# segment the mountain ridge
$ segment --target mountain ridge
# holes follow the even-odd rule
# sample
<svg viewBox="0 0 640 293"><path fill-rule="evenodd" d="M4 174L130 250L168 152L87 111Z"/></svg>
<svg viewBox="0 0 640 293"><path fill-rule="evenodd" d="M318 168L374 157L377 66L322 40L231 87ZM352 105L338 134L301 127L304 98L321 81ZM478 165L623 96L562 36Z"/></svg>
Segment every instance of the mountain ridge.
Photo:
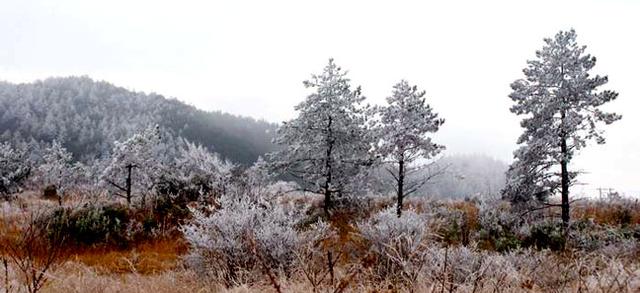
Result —
<svg viewBox="0 0 640 293"><path fill-rule="evenodd" d="M88 160L104 156L109 153L115 141L122 140L143 128L156 123L170 136L169 141L182 138L202 145L226 158L238 163L249 164L256 160L259 156L275 149L271 141L278 125L263 120L216 111L206 111L173 98L167 98L159 94L134 91L103 81L94 80L87 76L71 76L67 77L50 77L46 79L25 83L0 82L0 141L49 143L55 139L62 141L63 145L73 153L75 160Z"/></svg>

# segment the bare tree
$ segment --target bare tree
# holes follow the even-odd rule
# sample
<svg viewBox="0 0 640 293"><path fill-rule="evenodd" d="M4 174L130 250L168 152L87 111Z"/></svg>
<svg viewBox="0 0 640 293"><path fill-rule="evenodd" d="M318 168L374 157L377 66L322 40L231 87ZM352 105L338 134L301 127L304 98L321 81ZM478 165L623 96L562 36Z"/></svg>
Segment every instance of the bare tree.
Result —
<svg viewBox="0 0 640 293"><path fill-rule="evenodd" d="M66 238L64 232L60 228L67 219L62 215L58 216L48 217L44 214L37 211L31 212L28 216L28 221L21 227L15 227L19 233L11 233L4 228L6 230L1 232L3 236L0 240L0 254L5 255L17 270L23 279L25 289L30 293L34 293L39 292L48 280L48 272L60 265L66 258Z"/></svg>

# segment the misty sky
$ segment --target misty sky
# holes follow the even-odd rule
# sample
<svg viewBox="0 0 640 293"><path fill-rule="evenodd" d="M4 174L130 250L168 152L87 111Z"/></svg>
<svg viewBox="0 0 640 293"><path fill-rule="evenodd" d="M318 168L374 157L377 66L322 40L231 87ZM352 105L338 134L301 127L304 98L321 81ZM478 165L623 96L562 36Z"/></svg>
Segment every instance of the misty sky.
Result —
<svg viewBox="0 0 640 293"><path fill-rule="evenodd" d="M622 120L606 128L607 145L593 145L575 158L575 167L590 172L579 178L588 185L576 188L592 194L597 187L612 187L629 193L640 194L640 107L637 71L640 67L640 1L390 1L386 4L370 1L230 1L225 4L209 1L18 1L0 0L0 80L22 82L54 76L86 75L137 91L153 92L176 98L206 110L218 110L279 122L294 117L293 107L308 94L301 82L322 69L330 57L349 71L354 85L360 85L371 103L383 103L393 84L404 78L426 90L429 102L447 121L436 138L448 148L447 153L483 153L510 162L519 132L519 118L509 112L509 83L523 76L521 70L542 46L544 37L551 37L560 29L576 28L579 43L589 46L587 52L599 58L594 73L610 75L610 83L605 87L620 92L618 100L605 107L624 115Z"/></svg>

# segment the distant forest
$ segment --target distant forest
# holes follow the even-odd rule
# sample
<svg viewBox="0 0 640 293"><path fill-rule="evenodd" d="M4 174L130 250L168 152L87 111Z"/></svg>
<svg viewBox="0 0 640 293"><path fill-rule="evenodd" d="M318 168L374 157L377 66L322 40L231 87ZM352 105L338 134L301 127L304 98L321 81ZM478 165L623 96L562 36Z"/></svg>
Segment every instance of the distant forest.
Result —
<svg viewBox="0 0 640 293"><path fill-rule="evenodd" d="M204 146L211 151L220 154L223 158L247 165L255 161L260 155L275 150L271 140L278 125L272 123L220 112L210 112L201 110L174 99L169 99L157 94L130 91L103 81L95 81L88 77L65 77L20 84L0 82L0 140L43 147L56 139L73 154L75 160L87 161L108 156L115 141L126 139L135 132L154 124L159 126L164 136L163 140L170 144L184 139Z"/></svg>

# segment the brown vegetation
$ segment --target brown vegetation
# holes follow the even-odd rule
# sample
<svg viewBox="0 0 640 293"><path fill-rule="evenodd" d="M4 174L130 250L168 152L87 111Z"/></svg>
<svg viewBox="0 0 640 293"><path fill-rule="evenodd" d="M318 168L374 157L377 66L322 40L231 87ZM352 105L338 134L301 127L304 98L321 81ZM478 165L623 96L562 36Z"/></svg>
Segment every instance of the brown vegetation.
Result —
<svg viewBox="0 0 640 293"><path fill-rule="evenodd" d="M274 292L563 292L567 291L624 292L636 292L640 287L640 248L636 236L600 247L592 251L570 249L558 252L530 248L501 252L494 251L496 245L483 245L478 233L482 231L482 209L474 201L450 201L440 202L412 199L407 202L407 208L425 214L430 213L434 219L428 225L432 232L419 249L421 262L420 267L410 268L399 278L381 278L375 270L381 256L372 253L371 243L362 238L357 223L390 206L391 200L373 200L364 213L335 212L329 224L335 234L299 248L296 268L286 275L265 265L258 280L247 283L225 285L199 274L184 264L183 257L190 248L178 234L170 233L136 240L124 246L114 244L85 246L73 245L63 246L48 269L40 272L46 282L33 283L33 278L25 275L6 249L0 257L0 272L2 276L2 292L22 292L25 282L31 282L29 292ZM640 212L636 207L637 202L629 200L610 201L583 201L575 204L572 217L578 221L591 221L603 227L614 227L639 230ZM33 221L33 212L44 207L55 208L44 200L29 198L17 202L3 203L0 221L2 243L21 241L21 237ZM34 259L46 260L47 250L43 246L25 245L32 249L39 249L42 255L33 254ZM326 252L331 252L332 261L330 273ZM289 201L301 203L312 199L293 198ZM8 261L6 269L1 268L4 260Z"/></svg>

